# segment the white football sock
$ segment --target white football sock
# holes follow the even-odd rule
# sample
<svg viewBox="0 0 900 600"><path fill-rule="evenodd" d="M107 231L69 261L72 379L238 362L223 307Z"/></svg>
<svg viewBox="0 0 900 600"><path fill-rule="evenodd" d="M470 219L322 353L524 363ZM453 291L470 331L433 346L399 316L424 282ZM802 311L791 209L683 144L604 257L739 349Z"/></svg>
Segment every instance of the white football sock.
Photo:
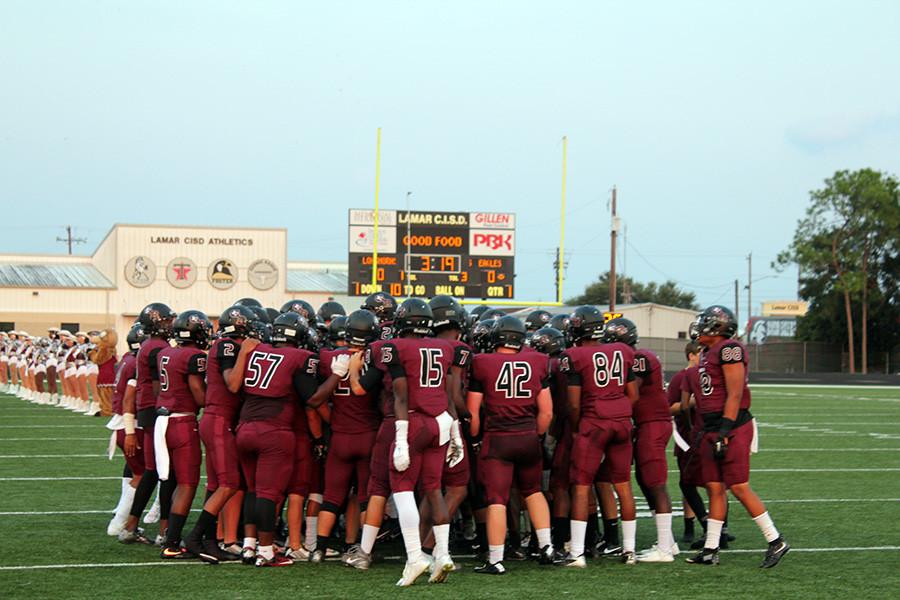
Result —
<svg viewBox="0 0 900 600"><path fill-rule="evenodd" d="M257 545L257 538L253 537L245 537L243 543L243 548L248 548L256 550Z"/></svg>
<svg viewBox="0 0 900 600"><path fill-rule="evenodd" d="M449 556L449 542L450 524L445 524L443 525L434 525L433 528L435 543L433 554L435 558L439 558Z"/></svg>
<svg viewBox="0 0 900 600"><path fill-rule="evenodd" d="M505 547L502 543L501 545L489 545L489 562L492 564L501 563L504 557L504 551Z"/></svg>
<svg viewBox="0 0 900 600"><path fill-rule="evenodd" d="M318 516L307 516L306 519L305 545L307 549L311 551L316 549L317 539L317 528Z"/></svg>
<svg viewBox="0 0 900 600"><path fill-rule="evenodd" d="M627 521L623 520L621 522L622 539L623 545L622 543L623 552L635 552L636 534L636 520Z"/></svg>
<svg viewBox="0 0 900 600"><path fill-rule="evenodd" d="M362 530L360 549L367 554L371 554L375 543L379 528L368 524L364 524Z"/></svg>
<svg viewBox="0 0 900 600"><path fill-rule="evenodd" d="M551 533L551 528L535 529L535 531L538 541L538 547L543 548L549 545L552 550Z"/></svg>
<svg viewBox="0 0 900 600"><path fill-rule="evenodd" d="M584 546L587 526L587 522L572 519L570 522L570 554L574 559L584 554Z"/></svg>
<svg viewBox="0 0 900 600"><path fill-rule="evenodd" d="M419 514L415 499L413 492L399 492L394 494L394 500L396 504L404 543L406 549L408 562L416 562L422 558L421 543L419 531Z"/></svg>
<svg viewBox="0 0 900 600"><path fill-rule="evenodd" d="M707 518L707 522L706 539L704 547L706 549L718 549L720 544L721 533L724 521L711 518Z"/></svg>
<svg viewBox="0 0 900 600"><path fill-rule="evenodd" d="M258 554L264 558L270 560L274 558L274 550L272 545L264 546L260 545L258 549Z"/></svg>
<svg viewBox="0 0 900 600"><path fill-rule="evenodd" d="M657 533L657 544L660 550L670 552L675 543L672 533L672 513L656 513L655 518Z"/></svg>
<svg viewBox="0 0 900 600"><path fill-rule="evenodd" d="M780 537L780 535L767 511L753 519L759 527L767 542L771 543Z"/></svg>

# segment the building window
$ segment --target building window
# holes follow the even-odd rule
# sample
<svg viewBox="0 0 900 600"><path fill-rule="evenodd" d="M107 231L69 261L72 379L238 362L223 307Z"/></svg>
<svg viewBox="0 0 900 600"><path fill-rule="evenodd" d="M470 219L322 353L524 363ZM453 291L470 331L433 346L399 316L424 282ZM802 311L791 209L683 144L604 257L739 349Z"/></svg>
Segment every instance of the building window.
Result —
<svg viewBox="0 0 900 600"><path fill-rule="evenodd" d="M677 339L682 340L687 338L687 332L682 331L678 331L680 332L677 332Z"/></svg>
<svg viewBox="0 0 900 600"><path fill-rule="evenodd" d="M0 322L0 331L5 332L13 331L14 329L15 324L12 322Z"/></svg>
<svg viewBox="0 0 900 600"><path fill-rule="evenodd" d="M70 333L74 334L80 330L80 323L61 323L60 328L63 330L69 331Z"/></svg>

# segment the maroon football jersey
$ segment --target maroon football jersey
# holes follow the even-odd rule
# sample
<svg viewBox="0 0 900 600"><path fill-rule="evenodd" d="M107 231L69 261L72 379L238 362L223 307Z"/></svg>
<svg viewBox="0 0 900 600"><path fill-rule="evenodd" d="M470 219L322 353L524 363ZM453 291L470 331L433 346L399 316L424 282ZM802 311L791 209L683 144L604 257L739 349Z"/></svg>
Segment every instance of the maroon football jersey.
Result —
<svg viewBox="0 0 900 600"><path fill-rule="evenodd" d="M483 393L483 402L485 418L485 431L496 431L519 432L536 431L537 398L542 389L547 388L549 384L549 363L546 355L535 352L518 352L513 354L497 353L475 355L473 360L470 390Z"/></svg>
<svg viewBox="0 0 900 600"><path fill-rule="evenodd" d="M338 383L331 397L332 410L330 424L332 431L340 433L355 434L376 431L379 427L381 418L377 408L376 400L380 395L380 390L375 390L362 396L358 396L352 393L349 382L349 374ZM333 350L324 350L320 352L319 373L321 378L327 378L331 376L331 362L333 357L351 353L346 347ZM364 364L363 371L367 370L368 366Z"/></svg>
<svg viewBox="0 0 900 600"><path fill-rule="evenodd" d="M136 358L133 354L129 352L122 358L117 367L115 376L112 403L113 413L119 415L123 414L123 401L127 386L129 380L134 379L136 367Z"/></svg>
<svg viewBox="0 0 900 600"><path fill-rule="evenodd" d="M389 417L394 417L394 412L393 379L386 364L382 360L383 356L382 351L382 347L390 341L388 340L377 340L368 346L366 358L368 364L378 370L381 374L381 388L378 392L379 405L382 415ZM377 374L373 372L370 376L374 378Z"/></svg>
<svg viewBox="0 0 900 600"><path fill-rule="evenodd" d="M553 400L553 412L555 421L564 425L568 423L567 374L561 370L561 360L558 356L550 358L551 392Z"/></svg>
<svg viewBox="0 0 900 600"><path fill-rule="evenodd" d="M237 412L240 402L240 395L230 392L224 379L224 371L234 367L240 348L240 341L229 338L221 338L214 341L209 352L206 379L207 383L206 400L204 414L218 415L232 422Z"/></svg>
<svg viewBox="0 0 900 600"><path fill-rule="evenodd" d="M701 353L699 369L700 394L696 396L698 411L703 414L723 412L727 395L722 365L727 364L742 363L745 371L740 409L750 409L751 396L748 384L749 371L747 354L746 349L741 342L733 339L723 339Z"/></svg>
<svg viewBox="0 0 900 600"><path fill-rule="evenodd" d="M641 379L641 384L639 390L639 399L633 408L633 421L638 425L653 421L670 421L669 405L664 386L662 366L656 354L646 349L636 349L632 369L635 376Z"/></svg>
<svg viewBox="0 0 900 600"><path fill-rule="evenodd" d="M115 354L113 354L104 362L98 365L98 369L97 386L109 386L114 385L117 362L117 358Z"/></svg>
<svg viewBox="0 0 900 600"><path fill-rule="evenodd" d="M681 383L681 391L686 392L693 396L696 404L697 399L700 395L700 379L699 366L692 366L687 369L684 377ZM703 429L703 421L700 413L696 405L692 410L692 418L691 425L692 431L699 431Z"/></svg>
<svg viewBox="0 0 900 600"><path fill-rule="evenodd" d="M166 340L150 337L142 343L137 355L136 377L137 385L136 408L140 410L156 407L156 398L153 392L153 382L159 380L157 355L162 349L171 347Z"/></svg>
<svg viewBox="0 0 900 600"><path fill-rule="evenodd" d="M405 377L407 381L409 411L421 412L431 416L436 416L448 410L448 397L446 389L447 374L453 358L453 347L445 340L434 338L396 338L384 344L381 348L381 360L387 367L393 378Z"/></svg>
<svg viewBox="0 0 900 600"><path fill-rule="evenodd" d="M296 407L298 395L296 389L298 385L311 386L314 393L317 381L318 360L314 354L308 351L292 347L277 347L267 344L259 344L248 357L243 376L243 390L245 399L241 409L240 421L266 421L278 427L293 429L296 409L303 412L304 406Z"/></svg>
<svg viewBox="0 0 900 600"><path fill-rule="evenodd" d="M681 394L683 387L688 386L687 381L688 369L686 368L675 374L669 382L666 390L667 400L670 407L681 402ZM677 429L682 438L687 440L687 436L690 431L690 424L686 422L686 419L679 415L675 415L675 420ZM696 410L692 412L696 413Z"/></svg>
<svg viewBox="0 0 900 600"><path fill-rule="evenodd" d="M189 386L189 375L205 376L207 357L205 352L195 347L179 346L161 349L157 356L157 360L160 385L156 406L167 409L172 413L196 413L199 409Z"/></svg>
<svg viewBox="0 0 900 600"><path fill-rule="evenodd" d="M634 379L632 368L634 357L634 349L625 343L617 342L608 344L578 346L565 351L561 360L561 369L568 374L568 385L581 387L580 418L585 419L616 419L632 417L632 404L625 394L626 383Z"/></svg>

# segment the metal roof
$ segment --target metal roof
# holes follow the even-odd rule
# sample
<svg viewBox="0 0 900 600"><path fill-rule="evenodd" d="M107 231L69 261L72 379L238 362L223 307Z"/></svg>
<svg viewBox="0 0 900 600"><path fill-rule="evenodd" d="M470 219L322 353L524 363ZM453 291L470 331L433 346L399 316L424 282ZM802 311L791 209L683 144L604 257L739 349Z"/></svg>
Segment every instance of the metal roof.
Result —
<svg viewBox="0 0 900 600"><path fill-rule="evenodd" d="M0 287L72 288L102 288L111 289L115 286L96 268L89 264L0 263Z"/></svg>
<svg viewBox="0 0 900 600"><path fill-rule="evenodd" d="M348 286L348 275L346 271L313 270L299 269L287 269L287 292L329 292L346 293Z"/></svg>

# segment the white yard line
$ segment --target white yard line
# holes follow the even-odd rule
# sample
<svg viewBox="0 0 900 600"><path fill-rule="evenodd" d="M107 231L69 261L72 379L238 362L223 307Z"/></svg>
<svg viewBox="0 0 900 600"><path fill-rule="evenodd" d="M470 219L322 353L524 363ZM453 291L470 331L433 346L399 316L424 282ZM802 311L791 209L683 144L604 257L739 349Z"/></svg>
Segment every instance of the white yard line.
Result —
<svg viewBox="0 0 900 600"><path fill-rule="evenodd" d="M109 442L109 436L106 437L97 438L89 437L50 437L28 438L0 438L0 443L5 442L39 441L90 441Z"/></svg>
<svg viewBox="0 0 900 600"><path fill-rule="evenodd" d="M183 561L128 562L122 563L81 563L37 565L0 566L0 571L15 571L90 568L112 568L155 567L164 566L168 567L177 566L206 565L200 561ZM792 548L791 552L811 553L846 552L899 551L900 546L870 546L863 547ZM721 550L724 554L740 553L762 553L764 548L752 549ZM385 560L395 561L406 560L406 556L385 556ZM457 558L473 558L473 555L456 555ZM234 562L233 565L240 565L240 562Z"/></svg>
<svg viewBox="0 0 900 600"><path fill-rule="evenodd" d="M56 424L50 425L32 425L0 425L0 429L45 429L62 428L66 429L87 428L96 429L99 425L77 425L73 424L63 425Z"/></svg>
<svg viewBox="0 0 900 600"><path fill-rule="evenodd" d="M834 453L847 452L900 452L900 448L842 448L838 447L824 448L775 448L761 447L760 453L777 452L830 452Z"/></svg>
<svg viewBox="0 0 900 600"><path fill-rule="evenodd" d="M26 459L30 458L45 459L59 459L82 458L107 458L107 454L67 454L63 455L59 454L44 454L42 455L0 455L0 459Z"/></svg>

